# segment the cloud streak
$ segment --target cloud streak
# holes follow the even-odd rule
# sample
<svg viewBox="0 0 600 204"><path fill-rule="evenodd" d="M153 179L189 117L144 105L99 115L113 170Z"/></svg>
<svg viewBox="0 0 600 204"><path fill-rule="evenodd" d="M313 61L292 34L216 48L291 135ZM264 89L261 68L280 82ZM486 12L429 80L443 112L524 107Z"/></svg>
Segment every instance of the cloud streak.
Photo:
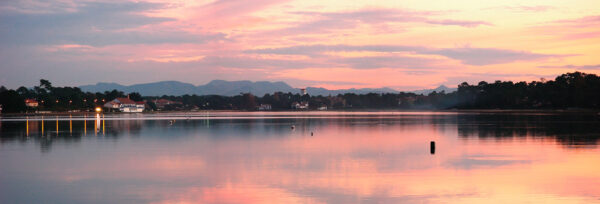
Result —
<svg viewBox="0 0 600 204"><path fill-rule="evenodd" d="M402 27L412 23L423 24L449 26L458 26L468 28L473 28L481 26L491 26L494 24L483 21L460 20L452 19L435 19L430 17L437 17L443 12L427 11L419 11L404 9L370 8L366 8L352 11L328 12L293 12L290 14L298 15L305 19L309 19L298 22L294 22L285 28L268 31L272 36L276 34L283 35L318 34L328 33L340 30L344 30L355 29L361 26L369 26L372 32L392 30L402 30Z"/></svg>
<svg viewBox="0 0 600 204"><path fill-rule="evenodd" d="M319 56L326 52L359 51L382 52L404 52L427 55L436 55L443 56L460 61L464 64L482 66L480 65L501 64L519 61L531 61L552 58L559 58L567 56L565 55L541 54L524 51L492 48L474 48L470 47L452 48L431 48L416 46L398 46L376 45L359 46L343 45L313 45L311 46L296 46L277 48L271 48L251 50L244 51L248 53L266 54L295 55Z"/></svg>
<svg viewBox="0 0 600 204"><path fill-rule="evenodd" d="M445 25L452 25L464 27L472 28L485 25L489 26L493 26L493 24L488 22L482 21L476 21L456 20L451 20L448 19L444 20L431 20L425 21L430 24Z"/></svg>
<svg viewBox="0 0 600 204"><path fill-rule="evenodd" d="M600 69L600 64L590 65L574 65L571 64L567 65L552 65L538 66L538 68L558 68L575 69L580 69L591 70Z"/></svg>
<svg viewBox="0 0 600 204"><path fill-rule="evenodd" d="M559 24L564 26L573 27L595 27L600 24L600 15L595 15L593 16L587 16L575 19L571 19L559 20L551 22L553 24Z"/></svg>
<svg viewBox="0 0 600 204"><path fill-rule="evenodd" d="M567 56L565 55L541 54L524 51L520 51L504 49L490 48L478 48L464 47L462 48L451 48L435 50L426 52L430 54L435 54L444 56L461 61L463 64L474 65L482 65L501 64L513 62L518 61L532 61L551 58L559 58Z"/></svg>
<svg viewBox="0 0 600 204"><path fill-rule="evenodd" d="M547 22L538 26L534 26L529 29L536 33L545 33L543 34L554 36L561 40L574 40L591 39L596 38L600 36L600 19L600 15L593 15L589 16L585 16L578 18L574 18L558 20Z"/></svg>
<svg viewBox="0 0 600 204"><path fill-rule="evenodd" d="M533 13L541 12L545 12L550 10L557 9L556 7L552 6L541 5L537 5L535 6L508 6L494 7L486 8L486 10L492 10L501 9L516 12L535 12Z"/></svg>
<svg viewBox="0 0 600 204"><path fill-rule="evenodd" d="M78 6L76 11L59 13L10 13L0 14L0 35L4 36L0 40L0 44L17 45L61 44L77 44L99 46L118 44L148 44L171 43L203 43L207 41L225 39L225 34L215 33L193 34L182 31L156 28L152 29L144 29L143 26L157 25L162 23L177 20L172 18L158 17L152 17L141 14L143 12L166 8L166 4L134 2L109 3L88 2Z"/></svg>

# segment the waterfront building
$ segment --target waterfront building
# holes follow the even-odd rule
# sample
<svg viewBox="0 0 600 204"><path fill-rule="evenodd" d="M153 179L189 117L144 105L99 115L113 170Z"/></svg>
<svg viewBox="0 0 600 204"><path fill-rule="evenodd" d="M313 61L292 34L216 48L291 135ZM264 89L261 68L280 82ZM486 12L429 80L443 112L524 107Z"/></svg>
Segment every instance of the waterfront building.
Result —
<svg viewBox="0 0 600 204"><path fill-rule="evenodd" d="M109 109L116 110L122 112L142 112L145 108L145 103L143 102L137 102L132 100L128 98L117 98L111 101L110 101L104 105L104 107Z"/></svg>
<svg viewBox="0 0 600 204"><path fill-rule="evenodd" d="M39 104L37 100L33 99L25 99L25 105L28 107L34 108L38 107Z"/></svg>

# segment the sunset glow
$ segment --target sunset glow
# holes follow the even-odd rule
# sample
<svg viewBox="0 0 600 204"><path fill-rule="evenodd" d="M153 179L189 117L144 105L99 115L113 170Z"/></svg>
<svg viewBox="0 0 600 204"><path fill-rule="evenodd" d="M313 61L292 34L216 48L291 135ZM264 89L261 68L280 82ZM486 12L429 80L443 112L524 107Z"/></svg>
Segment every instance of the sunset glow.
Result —
<svg viewBox="0 0 600 204"><path fill-rule="evenodd" d="M438 2L416 1L299 1L277 0L237 1L222 0L210 1L83 1L58 0L54 1L4 1L0 3L0 62L0 83L10 87L35 84L39 78L47 78L59 85L77 86L99 82L117 82L125 85L166 80L176 80L199 85L214 79L284 81L295 87L312 86L335 88L391 87L400 90L435 87L442 84L453 87L463 81L471 82L499 80L528 81L554 77L559 74L578 70L589 73L600 73L600 21L599 4L596 0L552 1L483 1L463 0Z"/></svg>

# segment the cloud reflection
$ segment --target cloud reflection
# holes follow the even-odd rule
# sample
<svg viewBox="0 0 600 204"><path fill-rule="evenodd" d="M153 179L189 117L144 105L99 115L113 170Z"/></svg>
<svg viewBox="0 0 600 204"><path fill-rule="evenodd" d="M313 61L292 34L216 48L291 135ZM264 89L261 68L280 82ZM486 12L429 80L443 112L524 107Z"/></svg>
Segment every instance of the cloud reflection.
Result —
<svg viewBox="0 0 600 204"><path fill-rule="evenodd" d="M552 201L559 198L571 202L591 201L599 195L596 189L600 177L599 152L593 143L579 143L587 149L571 149L572 143L563 144L552 127L562 120L576 121L583 126L596 126L596 123L585 123L587 117L551 116L542 116L504 115L408 115L386 117L303 119L267 119L179 120L171 126L164 120L134 121L107 121L106 134L73 136L61 132L57 135L43 136L54 146L40 157L37 145L41 138L36 131L30 132L30 138L20 138L24 126L11 122L2 122L0 154L3 164L0 168L0 187L12 189L0 192L0 201L36 202L48 197L57 202L76 201L80 203L95 203L109 194L113 203L141 202L146 203L357 203L366 202L389 203L438 202L457 203L508 200L513 202ZM26 197L14 189L29 188L38 196ZM436 154L430 155L429 141L436 141ZM590 127L570 129L574 137L581 132ZM60 186L45 193L35 193L48 186ZM77 135L80 123L74 120L73 135ZM561 185L566 182L575 182L577 187ZM14 151L17 146L23 146L24 150ZM67 138L78 138L74 144ZM487 131L492 126L499 131ZM288 128L293 124L297 126L295 130ZM528 127L524 132L522 126Z"/></svg>

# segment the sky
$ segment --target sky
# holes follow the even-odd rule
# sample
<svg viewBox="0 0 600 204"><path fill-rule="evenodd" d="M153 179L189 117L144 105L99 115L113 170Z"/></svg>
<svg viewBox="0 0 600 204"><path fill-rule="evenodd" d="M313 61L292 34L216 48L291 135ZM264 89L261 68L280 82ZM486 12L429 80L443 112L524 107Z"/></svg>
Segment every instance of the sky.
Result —
<svg viewBox="0 0 600 204"><path fill-rule="evenodd" d="M576 71L600 74L600 2L596 0L506 0L502 1L482 0L425 1L419 0L390 1L354 0L329 1L315 0L209 0L131 1L9 0L0 2L0 84L10 88L35 86L41 78L48 79L56 86L75 86L107 82L114 82L126 85L171 80L201 85L215 79L263 81L283 81L295 87L313 86L333 89L387 87L399 90L411 90L436 87L443 84L452 87L464 81L471 83L499 80L528 81L553 78L564 73Z"/></svg>

